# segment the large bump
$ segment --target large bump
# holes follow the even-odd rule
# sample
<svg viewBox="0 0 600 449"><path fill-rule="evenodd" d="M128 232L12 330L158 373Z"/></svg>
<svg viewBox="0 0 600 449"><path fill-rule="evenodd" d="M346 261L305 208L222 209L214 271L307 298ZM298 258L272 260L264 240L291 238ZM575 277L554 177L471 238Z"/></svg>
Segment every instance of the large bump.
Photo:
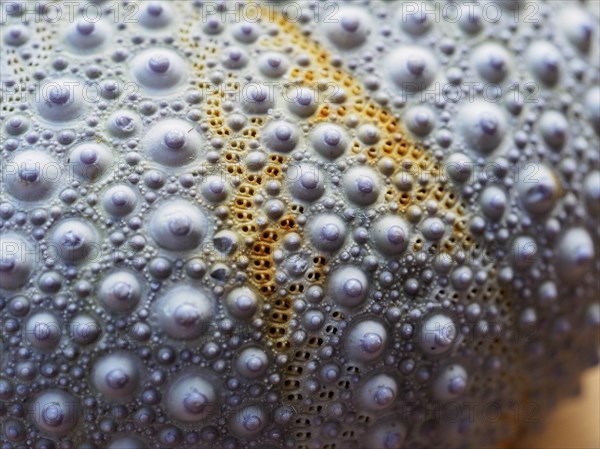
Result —
<svg viewBox="0 0 600 449"><path fill-rule="evenodd" d="M583 228L572 228L566 231L558 243L555 254L557 267L557 274L567 282L576 282L584 276L592 265L595 257L595 251L593 242L587 230Z"/></svg>
<svg viewBox="0 0 600 449"><path fill-rule="evenodd" d="M165 293L156 303L154 307L155 315L159 326L166 334L172 338L180 340L186 340L196 338L200 336L208 331L208 327L215 313L215 304L213 298L202 290L188 286L178 286Z"/></svg>
<svg viewBox="0 0 600 449"><path fill-rule="evenodd" d="M144 88L158 94L167 94L172 92L176 88L185 82L188 72L187 64L178 54L171 50L167 49L148 49L135 56L131 63L132 74L135 80Z"/></svg>
<svg viewBox="0 0 600 449"><path fill-rule="evenodd" d="M157 122L149 131L143 141L142 146L151 159L163 165L170 167L180 167L188 164L194 161L198 154L203 148L203 140L199 133L195 130L195 125L180 119L168 119Z"/></svg>
<svg viewBox="0 0 600 449"><path fill-rule="evenodd" d="M74 218L70 218L62 221L55 227L51 234L51 248L56 254L59 257L68 263L77 263L86 260L90 260L98 256L101 252L98 242L99 238L97 230L88 222Z"/></svg>
<svg viewBox="0 0 600 449"><path fill-rule="evenodd" d="M46 120L54 122L66 122L80 118L85 115L86 105L86 97L84 97L84 85L83 81L73 78L57 78L42 84L39 90L36 94L36 101L39 114ZM87 88L85 92L87 95Z"/></svg>
<svg viewBox="0 0 600 449"><path fill-rule="evenodd" d="M503 112L496 105L480 100L464 105L459 114L458 118L459 124L459 128L468 146L477 151L486 154L491 152L499 146L505 137L507 129L507 123Z"/></svg>
<svg viewBox="0 0 600 449"><path fill-rule="evenodd" d="M35 253L33 245L22 236L11 232L2 232L0 235L0 289L14 290L25 285L28 281L33 271L35 264Z"/></svg>
<svg viewBox="0 0 600 449"><path fill-rule="evenodd" d="M340 305L348 307L356 307L364 302L367 296L369 289L369 284L368 279L365 273L357 267L353 266L343 266L332 273L329 279L329 284L328 291L333 301Z"/></svg>
<svg viewBox="0 0 600 449"><path fill-rule="evenodd" d="M428 50L422 47L412 46L400 46L394 50L387 56L385 64L388 70L388 74L396 86L405 92L412 93L421 91L428 87L434 80L437 75L438 68L435 56Z"/></svg>
<svg viewBox="0 0 600 449"><path fill-rule="evenodd" d="M31 404L32 419L37 428L46 433L56 436L63 436L70 432L77 424L82 413L81 406L78 399L64 391L56 389L50 389L41 392L33 398Z"/></svg>
<svg viewBox="0 0 600 449"><path fill-rule="evenodd" d="M120 351L104 355L96 361L93 366L91 375L93 384L95 388L103 397L109 401L124 401L130 398L136 391L139 387L143 378L143 371L141 361L134 355L128 352Z"/></svg>
<svg viewBox="0 0 600 449"><path fill-rule="evenodd" d="M400 217L392 215L381 217L375 224L372 231L372 236L375 247L383 254L389 256L397 256L404 252L408 245L410 236L408 224Z"/></svg>
<svg viewBox="0 0 600 449"><path fill-rule="evenodd" d="M10 195L19 200L28 202L41 201L49 198L61 180L63 170L61 165L52 157L43 151L35 150L28 150L16 155L12 161L7 161L3 163L4 181L4 187Z"/></svg>
<svg viewBox="0 0 600 449"><path fill-rule="evenodd" d="M177 419L186 423L194 423L205 421L217 407L217 395L214 388L204 375L198 373L186 373L175 380L169 388L165 398L166 407L170 415Z"/></svg>
<svg viewBox="0 0 600 449"><path fill-rule="evenodd" d="M191 250L197 247L205 237L208 231L208 220L202 211L194 205L184 200L174 200L163 203L151 216L149 228L150 234L159 246L165 249L176 251Z"/></svg>

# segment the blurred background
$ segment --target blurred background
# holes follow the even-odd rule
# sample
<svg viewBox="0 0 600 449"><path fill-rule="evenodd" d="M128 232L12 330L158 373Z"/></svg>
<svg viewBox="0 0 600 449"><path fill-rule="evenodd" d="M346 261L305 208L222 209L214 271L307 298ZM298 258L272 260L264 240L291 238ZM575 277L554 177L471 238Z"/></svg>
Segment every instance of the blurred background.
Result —
<svg viewBox="0 0 600 449"><path fill-rule="evenodd" d="M582 379L582 387L581 396L574 398L569 398L564 401L556 408L547 421L541 433L536 435L531 435L523 439L516 445L514 449L600 449L600 366L586 371Z"/></svg>

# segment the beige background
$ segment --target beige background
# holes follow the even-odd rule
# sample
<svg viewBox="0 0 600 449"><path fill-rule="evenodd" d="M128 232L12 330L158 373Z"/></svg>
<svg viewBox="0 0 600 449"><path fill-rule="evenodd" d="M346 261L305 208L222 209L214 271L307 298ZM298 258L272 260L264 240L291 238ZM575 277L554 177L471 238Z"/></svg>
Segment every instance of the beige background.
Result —
<svg viewBox="0 0 600 449"><path fill-rule="evenodd" d="M542 434L532 435L522 440L515 445L515 449L600 449L600 366L587 371L582 379L582 396L565 400L552 414L546 424Z"/></svg>

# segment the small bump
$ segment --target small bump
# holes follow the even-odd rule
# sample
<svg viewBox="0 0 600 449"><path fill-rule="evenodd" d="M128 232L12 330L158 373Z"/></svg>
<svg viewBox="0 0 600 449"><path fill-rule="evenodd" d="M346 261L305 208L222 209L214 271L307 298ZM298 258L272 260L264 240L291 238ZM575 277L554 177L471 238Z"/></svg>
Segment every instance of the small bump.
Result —
<svg viewBox="0 0 600 449"><path fill-rule="evenodd" d="M276 199L272 199L265 202L264 209L267 216L273 221L278 219L282 217L286 210L286 205L280 200Z"/></svg>
<svg viewBox="0 0 600 449"><path fill-rule="evenodd" d="M320 379L326 384L332 383L339 379L340 375L341 375L341 371L340 367L336 364L332 363L327 363L320 368L319 375Z"/></svg>
<svg viewBox="0 0 600 449"><path fill-rule="evenodd" d="M212 36L220 34L224 29L224 22L222 18L218 17L214 14L204 16L202 22L203 23L202 28L203 32L207 34Z"/></svg>
<svg viewBox="0 0 600 449"><path fill-rule="evenodd" d="M308 330L317 330L321 328L325 322L325 316L321 311L317 310L308 310L304 315L303 319L303 323Z"/></svg>
<svg viewBox="0 0 600 449"><path fill-rule="evenodd" d="M105 99L115 99L119 97L123 92L123 88L117 80L112 79L108 79L101 82L100 87L100 95Z"/></svg>
<svg viewBox="0 0 600 449"><path fill-rule="evenodd" d="M27 435L27 431L24 425L19 421L8 419L3 422L3 434L7 439L5 440L5 444L11 444L8 442L16 442L23 441Z"/></svg>
<svg viewBox="0 0 600 449"><path fill-rule="evenodd" d="M29 312L31 308L31 304L28 298L22 295L18 295L11 298L8 307L9 312L16 317L22 317L26 316Z"/></svg>

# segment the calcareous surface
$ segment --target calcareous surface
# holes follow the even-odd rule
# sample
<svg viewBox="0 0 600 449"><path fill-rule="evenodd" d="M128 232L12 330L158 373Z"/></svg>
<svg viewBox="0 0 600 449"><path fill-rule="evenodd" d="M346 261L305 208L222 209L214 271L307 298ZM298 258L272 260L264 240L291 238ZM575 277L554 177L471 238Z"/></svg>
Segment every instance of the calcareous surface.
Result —
<svg viewBox="0 0 600 449"><path fill-rule="evenodd" d="M1 68L0 312L2 331L0 370L0 449L286 449L498 448L539 423L560 398L576 393L581 370L598 362L600 245L600 103L598 2L500 0L473 2L363 0L359 1L244 2L190 1L0 2Z"/></svg>

